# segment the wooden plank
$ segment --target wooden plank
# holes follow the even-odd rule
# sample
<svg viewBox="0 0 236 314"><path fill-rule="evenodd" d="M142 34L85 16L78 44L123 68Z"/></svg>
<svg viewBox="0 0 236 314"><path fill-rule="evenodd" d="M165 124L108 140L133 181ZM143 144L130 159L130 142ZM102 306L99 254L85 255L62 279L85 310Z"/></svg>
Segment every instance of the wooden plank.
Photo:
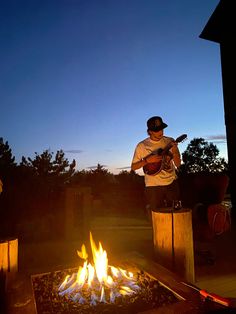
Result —
<svg viewBox="0 0 236 314"><path fill-rule="evenodd" d="M152 212L153 232L153 237L155 257L157 262L165 266L170 269L173 269L173 250L172 227L172 213L168 212L164 212L164 213L160 211L161 212Z"/></svg>
<svg viewBox="0 0 236 314"><path fill-rule="evenodd" d="M174 268L178 273L183 274L186 280L193 283L195 282L194 256L193 238L192 223L192 212L189 208L189 210L175 211L173 216L174 222L174 229L173 227L174 235L174 253L175 263Z"/></svg>
<svg viewBox="0 0 236 314"><path fill-rule="evenodd" d="M4 241L2 242L0 242L0 270L3 270L4 272L8 271L9 264L8 263L8 242Z"/></svg>
<svg viewBox="0 0 236 314"><path fill-rule="evenodd" d="M8 239L0 240L0 271L1 269L5 272L17 272L18 270L18 239L16 238L10 238Z"/></svg>
<svg viewBox="0 0 236 314"><path fill-rule="evenodd" d="M10 272L17 272L18 270L18 239L14 239L9 241L9 248L10 268Z"/></svg>
<svg viewBox="0 0 236 314"><path fill-rule="evenodd" d="M197 285L201 288L213 293L215 293L224 297L226 297L235 298L236 294L236 275L234 274L227 274L229 275L214 276L216 277L211 276L204 279L200 279L197 281Z"/></svg>
<svg viewBox="0 0 236 314"><path fill-rule="evenodd" d="M154 249L156 261L170 270L178 272L181 275L188 281L194 284L195 280L194 257L192 222L192 210L187 208L175 211L175 210L165 208L160 210L157 212L152 212L153 233Z"/></svg>

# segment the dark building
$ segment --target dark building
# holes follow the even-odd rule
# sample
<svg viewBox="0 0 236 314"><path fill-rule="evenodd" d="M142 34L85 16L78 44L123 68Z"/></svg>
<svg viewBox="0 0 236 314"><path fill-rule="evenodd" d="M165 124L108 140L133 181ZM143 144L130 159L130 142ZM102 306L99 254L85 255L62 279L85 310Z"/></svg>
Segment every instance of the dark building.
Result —
<svg viewBox="0 0 236 314"><path fill-rule="evenodd" d="M209 40L220 44L220 51L222 75L223 94L226 131L228 152L228 158L230 173L230 187L232 206L233 204L232 216L236 222L236 148L233 146L236 145L236 15L234 7L234 0L220 0L220 1L215 10L209 19L202 32L199 37L203 39Z"/></svg>

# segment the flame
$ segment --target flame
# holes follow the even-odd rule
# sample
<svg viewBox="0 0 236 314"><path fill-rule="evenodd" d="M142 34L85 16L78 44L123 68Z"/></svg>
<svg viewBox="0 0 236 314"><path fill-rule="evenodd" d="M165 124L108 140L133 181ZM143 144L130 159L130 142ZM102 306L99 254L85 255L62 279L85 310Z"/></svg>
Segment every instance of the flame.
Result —
<svg viewBox="0 0 236 314"><path fill-rule="evenodd" d="M119 267L109 266L108 261L107 253L103 248L101 243L97 246L94 241L90 231L90 241L93 260L93 265L88 262L88 256L85 245L83 244L80 251L76 251L79 257L84 260L83 266L79 266L78 272L71 275L67 275L60 285L58 289L60 296L66 296L75 302L84 303L88 302L92 305L96 305L98 302L109 303L113 303L117 297L123 297L121 296L136 294L140 288L136 283L133 273L125 270ZM83 290L90 291L90 300L84 297Z"/></svg>
<svg viewBox="0 0 236 314"><path fill-rule="evenodd" d="M82 259L86 260L88 258L88 254L87 254L85 245L83 244L81 248L81 252L79 251L77 251L78 256Z"/></svg>

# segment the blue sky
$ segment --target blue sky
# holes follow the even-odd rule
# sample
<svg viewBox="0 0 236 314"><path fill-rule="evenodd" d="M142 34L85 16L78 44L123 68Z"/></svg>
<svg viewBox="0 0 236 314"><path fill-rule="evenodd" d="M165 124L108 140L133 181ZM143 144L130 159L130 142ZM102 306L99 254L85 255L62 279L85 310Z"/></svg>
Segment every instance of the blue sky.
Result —
<svg viewBox="0 0 236 314"><path fill-rule="evenodd" d="M1 104L0 127L0 136L8 142L17 161L20 162L22 156L33 157L35 152L40 153L49 148L53 153L62 148L69 160L76 159L78 170L95 166L99 163L106 166L109 171L117 173L122 169L130 166L136 144L147 136L146 129L146 120L153 115L160 115L168 125L165 134L175 138L184 133L188 133L188 140L178 146L182 153L193 137L201 137L213 141L220 150L220 155L227 158L225 135L222 83L219 45L199 38L200 34L219 1L214 0L63 0L52 1L26 0L14 1L0 1L0 100Z"/></svg>

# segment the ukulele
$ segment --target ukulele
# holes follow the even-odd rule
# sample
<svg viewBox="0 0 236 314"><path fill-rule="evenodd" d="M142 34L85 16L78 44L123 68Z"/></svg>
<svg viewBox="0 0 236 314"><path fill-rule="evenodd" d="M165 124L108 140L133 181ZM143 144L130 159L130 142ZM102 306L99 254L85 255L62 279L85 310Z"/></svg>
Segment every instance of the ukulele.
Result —
<svg viewBox="0 0 236 314"><path fill-rule="evenodd" d="M159 173L164 167L167 162L171 159L169 149L173 146L173 142L177 142L178 143L182 142L187 138L187 134L183 134L174 140L168 143L164 149L160 148L157 150L151 153L151 155L156 154L160 156L162 156L162 158L160 161L149 163L146 164L143 168L144 173L150 175L155 175Z"/></svg>

